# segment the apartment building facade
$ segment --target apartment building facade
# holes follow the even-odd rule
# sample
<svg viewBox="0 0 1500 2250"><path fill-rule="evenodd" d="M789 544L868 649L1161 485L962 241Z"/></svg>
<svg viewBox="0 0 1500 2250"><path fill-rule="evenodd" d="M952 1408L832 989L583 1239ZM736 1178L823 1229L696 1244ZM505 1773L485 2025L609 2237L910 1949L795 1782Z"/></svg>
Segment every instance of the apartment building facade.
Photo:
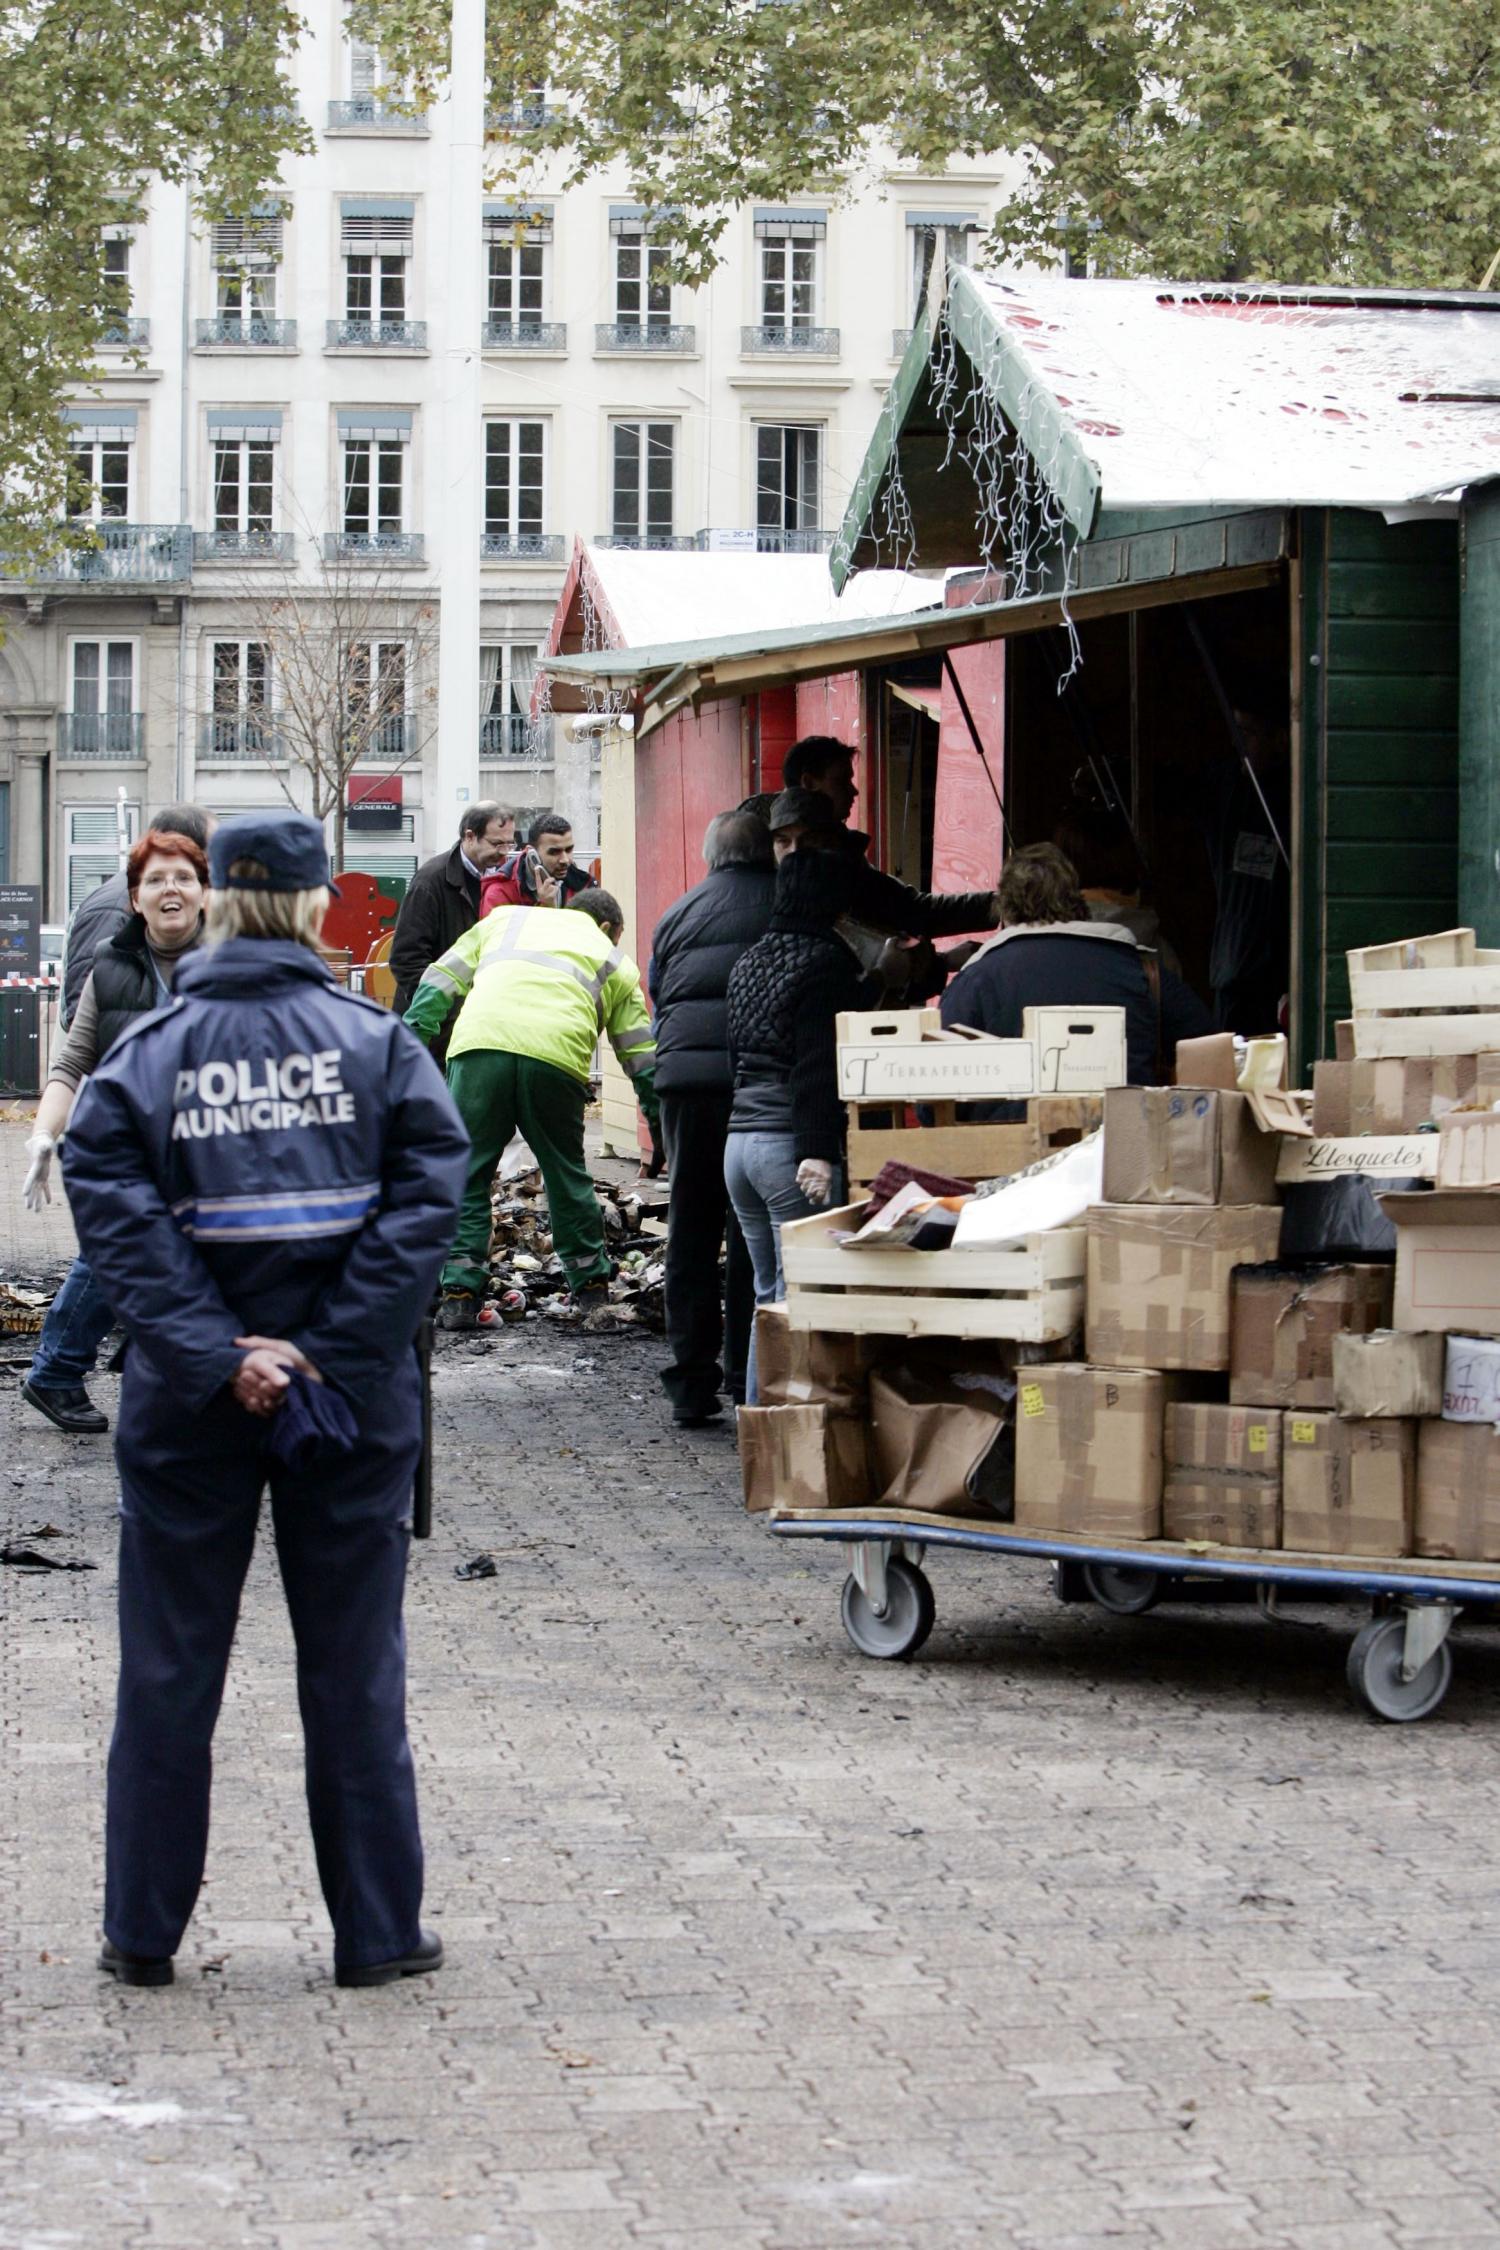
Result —
<svg viewBox="0 0 1500 2250"><path fill-rule="evenodd" d="M851 202L811 198L735 214L722 268L697 292L669 285L645 214L618 180L557 192L463 194L445 102L419 120L382 106L379 57L347 40L332 6L298 55L298 97L318 147L286 167L284 199L212 228L195 225L186 189L155 183L145 225L107 245L122 315L94 379L67 407L77 456L92 480L98 546L23 584L0 580L0 880L41 883L46 917L64 919L158 802L192 797L222 814L270 802L314 803L312 759L359 754L337 790L355 808L344 861L398 884L455 826L434 788L442 618L478 608L478 658L461 718L470 793L568 811L585 848L598 840L590 740L531 710L535 670L575 536L636 546L777 552L823 549L837 524L901 349L927 263L977 242L1007 184L1005 160L967 164L940 178L888 169ZM535 124L540 95L487 119L494 146ZM478 288L452 289L454 244L475 264Z"/></svg>

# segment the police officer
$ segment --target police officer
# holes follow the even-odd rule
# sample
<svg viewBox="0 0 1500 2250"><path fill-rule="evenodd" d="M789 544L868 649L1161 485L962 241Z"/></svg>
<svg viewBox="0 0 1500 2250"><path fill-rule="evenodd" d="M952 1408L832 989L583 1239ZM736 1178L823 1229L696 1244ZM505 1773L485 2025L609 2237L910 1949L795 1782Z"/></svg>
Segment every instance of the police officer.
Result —
<svg viewBox="0 0 1500 2250"><path fill-rule="evenodd" d="M433 1062L389 1012L334 987L317 947L330 877L320 825L283 811L232 820L212 840L208 947L180 972L172 1005L121 1037L78 1100L67 1135L64 1177L81 1244L130 1338L119 1422L121 1671L108 1779L104 1969L128 1984L165 1985L201 1882L208 1829L211 1743L262 1495L268 1484L278 1557L295 1637L310 1817L340 1985L382 1984L441 1965L441 1940L420 1928L422 1857L406 1723L402 1603L413 1474L420 1450L420 1392L413 1342L453 1228L466 1174L467 1138Z"/></svg>

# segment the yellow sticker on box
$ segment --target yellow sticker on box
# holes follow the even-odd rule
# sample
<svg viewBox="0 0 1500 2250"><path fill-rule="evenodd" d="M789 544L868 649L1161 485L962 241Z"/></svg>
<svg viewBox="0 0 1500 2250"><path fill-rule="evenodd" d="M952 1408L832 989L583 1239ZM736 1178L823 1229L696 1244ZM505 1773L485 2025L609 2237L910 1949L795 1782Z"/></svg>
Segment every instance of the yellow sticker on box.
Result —
<svg viewBox="0 0 1500 2250"><path fill-rule="evenodd" d="M1311 1445L1316 1443L1317 1435L1317 1427L1314 1422L1307 1420L1294 1420L1291 1424L1291 1442L1303 1445Z"/></svg>
<svg viewBox="0 0 1500 2250"><path fill-rule="evenodd" d="M1023 1414L1027 1417L1035 1417L1043 1414L1045 1410L1043 1387L1035 1383L1026 1383L1021 1386L1020 1395Z"/></svg>
<svg viewBox="0 0 1500 2250"><path fill-rule="evenodd" d="M1268 1431L1266 1425L1252 1424L1248 1426L1247 1437L1248 1451L1253 1454L1266 1453L1268 1446Z"/></svg>

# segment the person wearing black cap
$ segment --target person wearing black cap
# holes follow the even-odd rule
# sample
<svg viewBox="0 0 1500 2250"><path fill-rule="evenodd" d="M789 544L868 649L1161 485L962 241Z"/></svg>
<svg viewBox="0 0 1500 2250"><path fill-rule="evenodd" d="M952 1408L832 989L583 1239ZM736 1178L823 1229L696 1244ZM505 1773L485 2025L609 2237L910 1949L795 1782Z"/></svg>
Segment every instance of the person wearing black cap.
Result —
<svg viewBox="0 0 1500 2250"><path fill-rule="evenodd" d="M208 1827L211 1744L263 1491L269 1486L278 1557L296 1643L309 1810L340 1985L382 1984L441 1965L441 1941L421 1927L422 1855L406 1723L402 1600L421 1419L414 1341L458 1214L468 1140L432 1059L388 1011L334 986L317 945L331 885L321 826L299 813L267 813L228 822L212 840L208 947L179 971L171 1005L123 1033L80 1096L66 1138L65 1182L81 1245L129 1337L117 1440L120 1481L120 1682L108 1781L103 1969L129 1985L166 1985L201 1882Z"/></svg>

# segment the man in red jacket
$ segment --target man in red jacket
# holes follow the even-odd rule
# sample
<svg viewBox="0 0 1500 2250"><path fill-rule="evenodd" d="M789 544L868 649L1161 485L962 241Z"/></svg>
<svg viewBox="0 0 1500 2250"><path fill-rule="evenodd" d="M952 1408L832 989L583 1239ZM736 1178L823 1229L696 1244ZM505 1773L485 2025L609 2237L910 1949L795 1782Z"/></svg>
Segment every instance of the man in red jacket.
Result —
<svg viewBox="0 0 1500 2250"><path fill-rule="evenodd" d="M525 846L507 857L501 866L486 876L481 887L480 920L500 905L566 906L574 895L591 886L591 876L573 862L573 831L568 817L551 810L538 816L530 825Z"/></svg>

